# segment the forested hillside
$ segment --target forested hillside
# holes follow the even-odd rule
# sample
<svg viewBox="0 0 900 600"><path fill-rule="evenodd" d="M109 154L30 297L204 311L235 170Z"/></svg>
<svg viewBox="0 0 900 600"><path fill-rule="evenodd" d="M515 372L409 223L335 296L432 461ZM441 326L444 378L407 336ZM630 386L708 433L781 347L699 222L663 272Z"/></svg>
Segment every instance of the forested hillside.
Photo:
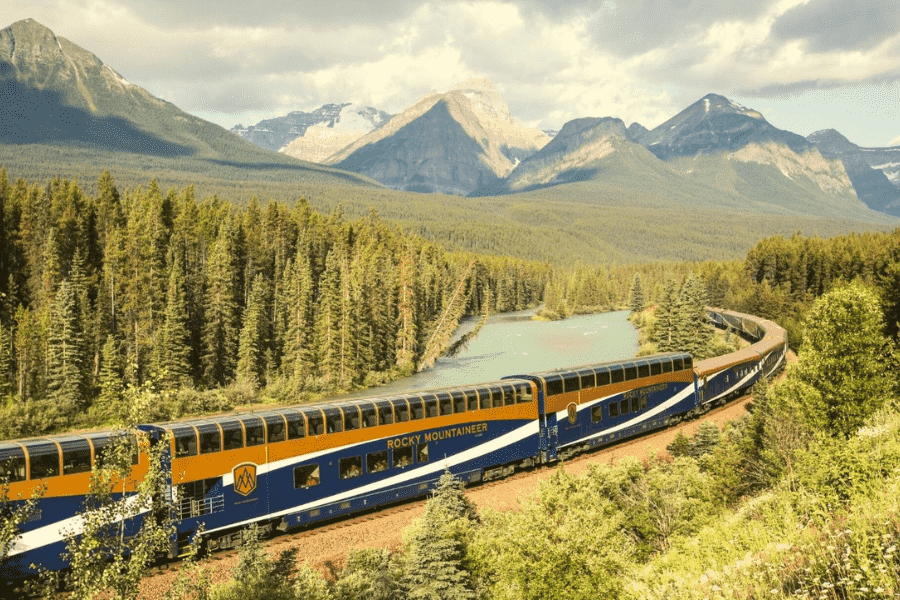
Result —
<svg viewBox="0 0 900 600"><path fill-rule="evenodd" d="M105 422L121 415L121 396L125 387L150 387L170 400L153 406L145 420L170 418L188 411L214 411L266 397L292 403L310 395L375 383L425 366L446 349L450 336L462 315L524 308L540 301L550 268L520 260L449 253L435 245L387 226L375 213L350 222L338 210L329 215L317 214L302 200L291 206L271 201L264 206L254 199L241 209L214 197L198 200L192 187L162 191L157 183L120 192L108 172L98 180L96 195L85 194L76 183L57 178L43 187L20 180L10 184L4 170L0 175L0 386L5 402L2 434L12 437Z"/></svg>

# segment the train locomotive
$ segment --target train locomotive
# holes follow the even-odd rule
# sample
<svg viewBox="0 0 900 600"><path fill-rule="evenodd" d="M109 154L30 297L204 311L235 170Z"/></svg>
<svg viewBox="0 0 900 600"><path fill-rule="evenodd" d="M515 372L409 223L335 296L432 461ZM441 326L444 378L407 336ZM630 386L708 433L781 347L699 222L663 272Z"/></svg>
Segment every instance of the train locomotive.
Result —
<svg viewBox="0 0 900 600"><path fill-rule="evenodd" d="M331 402L139 426L148 439L167 439L168 497L177 530L171 539L170 559L183 554L199 530L210 550L240 545L242 528L256 522L261 531L290 530L427 494L446 469L467 483L504 477L517 469L562 460L580 452L613 443L696 416L742 392L760 378L771 376L783 365L787 348L786 331L775 323L737 312L708 308L709 322L745 337L752 345L732 353L695 363L687 353L671 353L535 373L512 375L493 382L381 397ZM38 485L47 488L14 543L0 572L7 581L33 575L32 563L51 570L64 569L65 536L77 529L92 470L116 431L0 442L0 477L9 482L9 497L28 497ZM146 472L148 457L142 452L134 453L132 479Z"/></svg>

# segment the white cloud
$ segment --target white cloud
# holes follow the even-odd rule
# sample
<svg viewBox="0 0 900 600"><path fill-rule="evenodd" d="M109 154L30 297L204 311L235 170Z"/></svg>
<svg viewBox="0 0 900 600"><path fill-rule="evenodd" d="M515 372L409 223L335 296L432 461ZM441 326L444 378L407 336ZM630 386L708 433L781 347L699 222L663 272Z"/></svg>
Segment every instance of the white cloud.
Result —
<svg viewBox="0 0 900 600"><path fill-rule="evenodd" d="M893 139L889 142L888 141L888 146L900 146L900 135L899 135Z"/></svg>

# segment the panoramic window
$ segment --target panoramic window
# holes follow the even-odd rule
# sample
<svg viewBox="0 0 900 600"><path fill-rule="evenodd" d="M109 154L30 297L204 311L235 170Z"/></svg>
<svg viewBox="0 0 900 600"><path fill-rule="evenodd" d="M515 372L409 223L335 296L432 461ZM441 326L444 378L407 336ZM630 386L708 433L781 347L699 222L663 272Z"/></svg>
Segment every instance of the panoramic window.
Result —
<svg viewBox="0 0 900 600"><path fill-rule="evenodd" d="M243 446L243 431L239 422L230 422L228 423L221 423L223 431L223 450L232 450L244 447Z"/></svg>
<svg viewBox="0 0 900 600"><path fill-rule="evenodd" d="M412 447L393 449L393 467L400 468L411 465L413 461L413 451Z"/></svg>
<svg viewBox="0 0 900 600"><path fill-rule="evenodd" d="M367 453L366 462L367 473L374 473L386 470L388 467L388 459L387 450L368 454Z"/></svg>
<svg viewBox="0 0 900 600"><path fill-rule="evenodd" d="M318 464L301 465L294 469L294 485L295 489L300 488L305 488L315 486L320 483L320 472Z"/></svg>
<svg viewBox="0 0 900 600"><path fill-rule="evenodd" d="M346 479L356 477L361 474L361 456L355 456L339 459L339 473L341 479Z"/></svg>

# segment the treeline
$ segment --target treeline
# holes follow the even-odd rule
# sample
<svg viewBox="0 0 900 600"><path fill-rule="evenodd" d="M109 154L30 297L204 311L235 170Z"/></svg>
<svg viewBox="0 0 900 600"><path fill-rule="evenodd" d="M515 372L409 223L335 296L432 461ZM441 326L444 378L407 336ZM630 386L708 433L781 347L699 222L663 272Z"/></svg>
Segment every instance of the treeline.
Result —
<svg viewBox="0 0 900 600"><path fill-rule="evenodd" d="M87 195L72 181L55 179L44 186L10 181L0 173L0 390L5 398L4 434L14 436L47 432L62 424L77 426L80 418L94 424L120 417L123 388L143 386L178 397L174 407L156 407L146 418L168 418L190 410L217 410L264 394L282 401L297 401L309 395L375 383L425 367L445 349L460 318L464 315L522 309L539 303L550 267L515 259L455 254L384 224L374 213L350 222L338 210L329 215L317 214L302 198L292 206L274 201L262 206L255 198L241 209L214 196L198 201L192 187L164 192L155 183L121 192L107 172L99 178L96 195ZM199 393L228 387L237 399Z"/></svg>

